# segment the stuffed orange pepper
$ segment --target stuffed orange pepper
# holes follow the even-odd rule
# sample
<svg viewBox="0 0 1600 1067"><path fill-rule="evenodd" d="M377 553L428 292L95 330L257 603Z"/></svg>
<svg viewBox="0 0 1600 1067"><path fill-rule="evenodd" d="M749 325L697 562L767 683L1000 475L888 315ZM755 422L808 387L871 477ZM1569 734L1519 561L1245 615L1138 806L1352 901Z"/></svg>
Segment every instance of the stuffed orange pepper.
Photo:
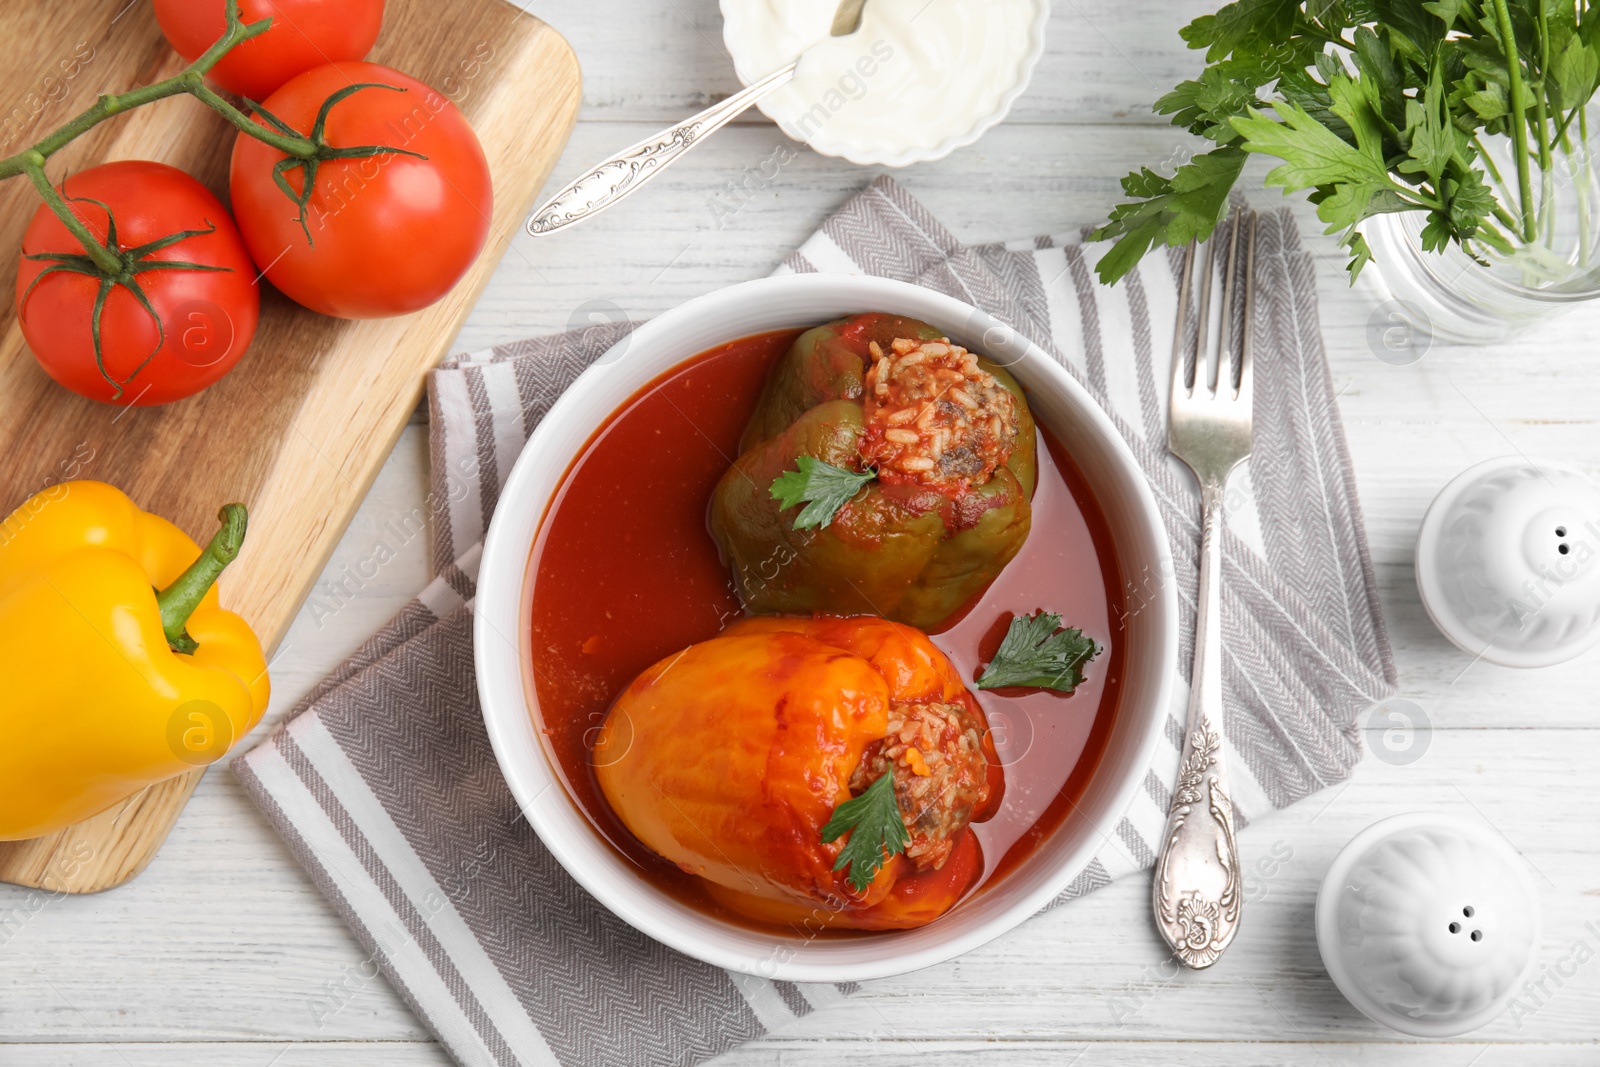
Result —
<svg viewBox="0 0 1600 1067"><path fill-rule="evenodd" d="M1004 781L981 709L948 659L917 629L875 617L749 618L648 668L616 699L595 741L594 760L600 789L622 822L649 848L705 882L713 898L742 915L769 922L866 929L908 928L928 923L954 905L980 874L983 858L970 824L988 817L998 805Z"/></svg>

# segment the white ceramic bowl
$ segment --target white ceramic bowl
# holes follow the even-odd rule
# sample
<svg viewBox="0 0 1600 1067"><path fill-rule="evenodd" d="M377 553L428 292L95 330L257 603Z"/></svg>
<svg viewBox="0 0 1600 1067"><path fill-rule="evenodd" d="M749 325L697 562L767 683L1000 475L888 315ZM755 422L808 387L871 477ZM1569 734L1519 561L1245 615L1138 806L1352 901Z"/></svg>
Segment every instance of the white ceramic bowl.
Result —
<svg viewBox="0 0 1600 1067"><path fill-rule="evenodd" d="M1096 403L1051 357L994 319L964 303L914 285L868 277L810 273L753 281L701 296L646 323L577 379L539 424L507 480L484 545L475 610L475 659L484 717L502 772L529 822L565 869L604 905L644 933L684 953L732 970L791 981L854 981L902 973L945 961L992 939L1036 913L1077 876L1111 835L1142 782L1166 718L1178 647L1176 595L1170 583L1128 620L1126 672L1119 709L1101 764L1073 814L1017 868L925 928L834 939L810 939L756 930L715 919L655 887L595 829L569 793L535 725L536 701L529 662L532 571L529 557L541 520L570 463L598 426L645 384L675 365L723 342L775 329L807 327L852 313L882 311L915 317L941 327L955 341L1007 364L1026 389L1034 415L1055 434L1094 487L1124 574L1172 574L1169 548L1153 496L1126 444Z"/></svg>
<svg viewBox="0 0 1600 1067"><path fill-rule="evenodd" d="M786 121L769 100L757 101L757 106L789 136L821 154L843 158L858 165L899 167L941 159L957 149L972 144L1005 118L1016 101L1027 88L1046 46L1046 33L1051 14L1050 0L1032 0L1033 10L1028 49L1006 74L1009 80L994 109L963 128L954 130L931 147L911 147L899 151L849 143L829 134L828 124L810 134ZM724 21L723 41L745 86L772 73L772 69L760 69L753 40L764 30L750 23L761 16L759 10L753 11L749 4L721 0L720 8Z"/></svg>

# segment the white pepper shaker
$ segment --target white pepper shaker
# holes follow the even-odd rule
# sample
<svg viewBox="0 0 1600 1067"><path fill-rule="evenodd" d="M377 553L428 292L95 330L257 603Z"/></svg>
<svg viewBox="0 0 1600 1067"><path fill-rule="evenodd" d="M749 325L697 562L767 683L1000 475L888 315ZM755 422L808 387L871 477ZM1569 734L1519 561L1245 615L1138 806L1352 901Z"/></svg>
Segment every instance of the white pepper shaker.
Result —
<svg viewBox="0 0 1600 1067"><path fill-rule="evenodd" d="M1508 667L1543 667L1573 658L1600 642L1600 490L1581 472L1565 463L1519 456L1500 457L1473 466L1451 481L1437 496L1423 520L1416 547L1416 575L1423 604L1440 631L1465 652Z"/></svg>
<svg viewBox="0 0 1600 1067"><path fill-rule="evenodd" d="M1422 1037L1449 1037L1475 1030L1501 1014L1533 969L1541 931L1538 899L1521 858L1503 837L1480 824L1455 815L1421 812L1385 818L1357 835L1337 856L1318 893L1315 922L1318 946L1327 971L1346 998L1367 1016L1405 1034Z"/></svg>

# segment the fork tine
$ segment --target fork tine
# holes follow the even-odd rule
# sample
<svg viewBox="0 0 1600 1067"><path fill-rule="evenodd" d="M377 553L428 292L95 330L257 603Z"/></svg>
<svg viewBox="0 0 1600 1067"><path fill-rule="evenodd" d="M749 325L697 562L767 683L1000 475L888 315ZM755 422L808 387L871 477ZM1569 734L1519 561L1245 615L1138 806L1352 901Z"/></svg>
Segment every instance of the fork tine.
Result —
<svg viewBox="0 0 1600 1067"><path fill-rule="evenodd" d="M1187 330L1195 262L1199 245L1192 239L1185 250L1183 271L1180 284L1172 353L1172 386L1169 403L1176 401L1188 392L1187 373L1189 346L1187 342Z"/></svg>
<svg viewBox="0 0 1600 1067"><path fill-rule="evenodd" d="M1216 249L1214 241L1206 241L1205 246L1205 257L1202 269L1201 293L1197 316L1197 323L1192 364L1186 358L1186 366L1192 367L1192 377L1186 377L1186 381L1192 382L1185 395L1192 396L1200 393L1208 386L1206 369L1208 361L1210 344L1210 322L1215 272Z"/></svg>
<svg viewBox="0 0 1600 1067"><path fill-rule="evenodd" d="M1238 261L1239 234L1243 217L1240 209L1230 212L1228 247L1223 269L1223 286L1220 305L1214 368L1208 342L1205 375L1205 381L1211 398L1224 396L1224 386L1230 394L1233 390L1233 361L1234 302ZM1196 384L1200 384L1200 371L1197 365Z"/></svg>
<svg viewBox="0 0 1600 1067"><path fill-rule="evenodd" d="M1249 233L1246 250L1243 318L1238 371L1234 392L1235 399L1250 406L1253 396L1252 384L1253 310L1255 287L1255 258L1257 239L1257 227L1259 216L1252 212L1249 218Z"/></svg>

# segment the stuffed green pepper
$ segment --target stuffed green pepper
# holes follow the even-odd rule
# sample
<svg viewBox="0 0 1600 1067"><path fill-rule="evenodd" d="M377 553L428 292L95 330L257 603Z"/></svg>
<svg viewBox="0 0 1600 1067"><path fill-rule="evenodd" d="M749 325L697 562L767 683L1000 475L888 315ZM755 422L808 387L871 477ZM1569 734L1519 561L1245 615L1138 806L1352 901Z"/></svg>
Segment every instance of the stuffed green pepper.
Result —
<svg viewBox="0 0 1600 1067"><path fill-rule="evenodd" d="M740 443L741 453L713 492L709 525L746 608L754 613L871 613L924 629L934 629L989 584L1020 549L1029 531L1036 472L1036 440L1033 420L1018 383L998 365L957 345L925 322L870 312L815 328L802 334L771 371Z"/></svg>

